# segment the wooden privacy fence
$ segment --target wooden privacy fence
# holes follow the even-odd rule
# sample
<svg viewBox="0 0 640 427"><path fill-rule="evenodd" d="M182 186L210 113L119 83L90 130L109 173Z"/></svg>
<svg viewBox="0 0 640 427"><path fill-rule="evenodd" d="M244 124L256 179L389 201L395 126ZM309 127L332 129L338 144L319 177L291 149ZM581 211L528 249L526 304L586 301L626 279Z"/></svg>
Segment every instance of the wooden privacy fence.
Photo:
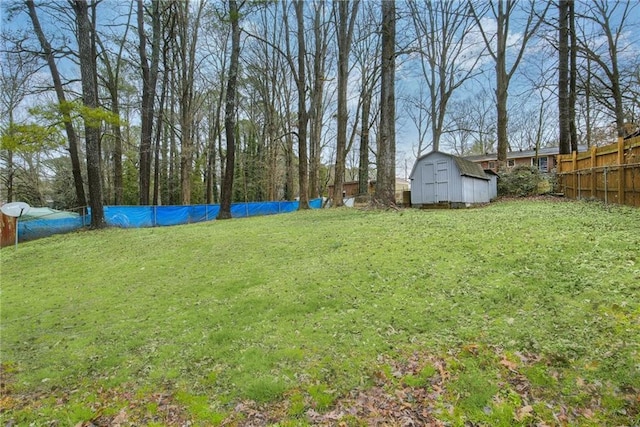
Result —
<svg viewBox="0 0 640 427"><path fill-rule="evenodd" d="M624 204L632 206L640 207L640 136L629 139L619 138L617 143L601 147L593 147L589 151L582 153L575 153L557 156L557 169L558 187L567 197L577 199L598 199L608 203Z"/></svg>

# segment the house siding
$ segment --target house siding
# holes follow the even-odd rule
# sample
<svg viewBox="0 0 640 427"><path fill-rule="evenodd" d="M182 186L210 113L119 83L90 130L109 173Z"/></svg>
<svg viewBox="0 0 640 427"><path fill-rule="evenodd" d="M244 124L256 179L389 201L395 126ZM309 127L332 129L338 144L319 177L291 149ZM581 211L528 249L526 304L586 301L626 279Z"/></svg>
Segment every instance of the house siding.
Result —
<svg viewBox="0 0 640 427"><path fill-rule="evenodd" d="M535 150L525 150L523 151L513 151L507 153L507 170L517 166L533 166L537 154ZM547 158L547 168L544 172L554 172L557 167L557 158L559 151L559 147L546 147L538 149L538 159ZM497 171L497 154L491 154L466 156L465 159L481 165L483 169ZM582 144L578 148L578 152L585 152L588 148Z"/></svg>

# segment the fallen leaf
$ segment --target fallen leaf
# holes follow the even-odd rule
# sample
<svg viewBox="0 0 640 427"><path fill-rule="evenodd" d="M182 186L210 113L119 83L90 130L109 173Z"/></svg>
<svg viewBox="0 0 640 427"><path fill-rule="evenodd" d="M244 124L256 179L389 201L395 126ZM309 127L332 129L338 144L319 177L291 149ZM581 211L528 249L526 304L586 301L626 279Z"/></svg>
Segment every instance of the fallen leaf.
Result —
<svg viewBox="0 0 640 427"><path fill-rule="evenodd" d="M521 421L525 418L531 416L531 415L533 411L533 407L530 405L526 405L526 406L519 408L516 413L516 419L517 421Z"/></svg>
<svg viewBox="0 0 640 427"><path fill-rule="evenodd" d="M517 363L513 362L509 360L505 357L503 356L499 363L504 366L508 369L512 371L515 371L517 367Z"/></svg>
<svg viewBox="0 0 640 427"><path fill-rule="evenodd" d="M126 409L122 409L114 418L112 421L112 425L113 425L117 427L127 422L128 418L128 416L125 410Z"/></svg>
<svg viewBox="0 0 640 427"><path fill-rule="evenodd" d="M589 419L593 418L593 411L588 408L586 408L582 411L582 415L586 418Z"/></svg>

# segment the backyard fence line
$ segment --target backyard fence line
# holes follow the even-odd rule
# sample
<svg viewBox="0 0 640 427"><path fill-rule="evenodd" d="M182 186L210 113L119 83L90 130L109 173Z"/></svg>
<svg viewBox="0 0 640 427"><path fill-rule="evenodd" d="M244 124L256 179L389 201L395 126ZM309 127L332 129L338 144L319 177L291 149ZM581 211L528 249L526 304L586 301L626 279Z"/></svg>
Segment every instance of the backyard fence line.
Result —
<svg viewBox="0 0 640 427"><path fill-rule="evenodd" d="M640 152L640 136L626 140L619 138L617 143L601 147L593 147L590 151L583 153L575 152L571 154L558 156L557 174L559 190L567 197L575 199L596 199L605 202L640 207Z"/></svg>
<svg viewBox="0 0 640 427"><path fill-rule="evenodd" d="M140 228L186 224L215 220L221 207L217 205L159 206L104 206L105 220L108 226L124 228ZM84 213L72 218L52 219L38 219L18 222L18 241L26 241L72 231L90 226L90 208L86 208ZM273 201L264 202L233 203L231 207L232 218L238 218L286 213L296 211L299 205L299 201ZM309 202L311 209L317 209L322 207L322 199L314 199Z"/></svg>

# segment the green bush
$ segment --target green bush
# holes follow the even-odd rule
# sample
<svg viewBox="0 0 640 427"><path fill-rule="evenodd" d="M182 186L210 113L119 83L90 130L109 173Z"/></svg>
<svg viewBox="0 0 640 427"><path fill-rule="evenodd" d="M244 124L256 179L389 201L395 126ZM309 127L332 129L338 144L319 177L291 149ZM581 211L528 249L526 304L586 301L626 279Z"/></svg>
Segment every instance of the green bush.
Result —
<svg viewBox="0 0 640 427"><path fill-rule="evenodd" d="M529 166L517 166L506 172L500 174L498 182L498 195L503 196L513 196L524 197L538 194L538 185L543 179L537 168Z"/></svg>

